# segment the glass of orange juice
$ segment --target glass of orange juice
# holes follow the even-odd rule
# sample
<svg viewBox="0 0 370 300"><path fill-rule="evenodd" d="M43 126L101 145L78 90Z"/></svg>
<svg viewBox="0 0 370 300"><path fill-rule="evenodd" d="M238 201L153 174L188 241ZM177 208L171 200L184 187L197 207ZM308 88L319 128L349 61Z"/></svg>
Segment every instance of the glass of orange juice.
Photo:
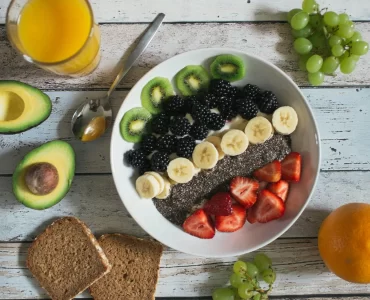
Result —
<svg viewBox="0 0 370 300"><path fill-rule="evenodd" d="M6 22L8 38L15 49L28 61L37 65L46 70L62 75L68 75L74 77L84 76L95 70L99 63L100 59L100 33L98 25L94 21L93 12L91 6L87 0L12 0L8 9Z"/></svg>

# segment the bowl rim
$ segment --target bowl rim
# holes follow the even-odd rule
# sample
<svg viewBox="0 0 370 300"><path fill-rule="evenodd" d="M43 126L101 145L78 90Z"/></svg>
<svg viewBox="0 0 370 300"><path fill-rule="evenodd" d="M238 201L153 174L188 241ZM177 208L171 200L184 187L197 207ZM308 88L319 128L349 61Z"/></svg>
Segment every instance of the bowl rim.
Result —
<svg viewBox="0 0 370 300"><path fill-rule="evenodd" d="M302 214L311 200L313 194L316 188L318 182L321 165L321 141L317 123L312 110L306 98L297 84L283 71L272 63L256 55L248 53L249 52L232 48L216 47L210 48L202 48L181 53L163 61L151 69L140 78L130 90L125 99L130 97L136 85L141 81L143 77L156 72L163 64L180 58L187 55L201 52L216 51L224 51L225 53L229 52L236 54L244 55L267 65L273 68L289 82L293 85L301 97L308 113L313 122L318 153L318 162L317 169L311 190L304 204L295 217L287 224L285 228L258 246L256 246L246 251L235 251L224 255L210 254L205 255L197 252L198 251L190 252L185 252L177 247L172 246L168 246L169 247L180 252L203 257L214 258L238 256L255 251L262 248L271 243L280 237L289 229L290 229L297 220ZM166 242L160 237L153 237L145 228L146 226L134 218L130 209L125 203L120 194L117 187L119 182L117 176L115 176L116 171L113 162L113 137L114 131L112 129L110 145L110 162L113 179L120 199L134 221L148 234L163 244L167 246ZM116 116L118 115L125 100L124 100L120 106ZM116 126L116 122L121 122L116 117L113 128ZM172 227L177 225L171 223Z"/></svg>

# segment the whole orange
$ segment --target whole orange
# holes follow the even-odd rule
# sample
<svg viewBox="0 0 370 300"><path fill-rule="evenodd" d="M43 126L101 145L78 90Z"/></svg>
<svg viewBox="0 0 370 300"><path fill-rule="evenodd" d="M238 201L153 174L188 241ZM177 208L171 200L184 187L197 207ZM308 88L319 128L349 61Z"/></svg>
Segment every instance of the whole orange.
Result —
<svg viewBox="0 0 370 300"><path fill-rule="evenodd" d="M333 211L323 222L319 231L318 244L320 254L327 267L335 274L345 280L350 282L361 283L370 283L370 204L358 203L351 203L342 206Z"/></svg>

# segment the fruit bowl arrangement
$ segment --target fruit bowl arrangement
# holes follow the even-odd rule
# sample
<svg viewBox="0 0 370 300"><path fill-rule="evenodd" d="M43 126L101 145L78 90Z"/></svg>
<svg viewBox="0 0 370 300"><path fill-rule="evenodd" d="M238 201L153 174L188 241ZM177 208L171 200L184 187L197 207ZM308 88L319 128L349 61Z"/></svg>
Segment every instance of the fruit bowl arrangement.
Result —
<svg viewBox="0 0 370 300"><path fill-rule="evenodd" d="M309 106L296 85L278 68L256 57L231 49L202 49L176 56L154 68L139 81L127 96L117 116L112 135L111 150L112 172L120 197L131 215L148 233L161 242L180 251L201 256L229 256L253 251L276 239L292 225L299 216L308 202L316 181L319 169L320 148L317 128Z"/></svg>

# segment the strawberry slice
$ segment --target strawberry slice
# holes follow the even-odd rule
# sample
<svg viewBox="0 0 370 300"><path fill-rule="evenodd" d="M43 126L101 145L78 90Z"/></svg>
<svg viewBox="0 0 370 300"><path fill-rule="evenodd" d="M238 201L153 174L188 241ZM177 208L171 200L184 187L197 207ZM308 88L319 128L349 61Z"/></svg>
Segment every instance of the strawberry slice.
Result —
<svg viewBox="0 0 370 300"><path fill-rule="evenodd" d="M210 200L206 202L203 208L206 214L210 215L221 216L227 216L231 214L232 212L232 199L230 194L226 192L222 192L215 194Z"/></svg>
<svg viewBox="0 0 370 300"><path fill-rule="evenodd" d="M255 220L260 223L265 223L282 217L285 211L285 206L283 201L277 196L271 192L267 190L262 190L259 194L256 204L248 211L248 221L252 223Z"/></svg>
<svg viewBox="0 0 370 300"><path fill-rule="evenodd" d="M289 181L296 182L300 181L301 167L301 156L299 153L295 152L291 152L283 159L281 163L282 169L282 179Z"/></svg>
<svg viewBox="0 0 370 300"><path fill-rule="evenodd" d="M273 182L278 182L281 178L281 163L276 160L272 162L259 169L258 169L253 172L253 176L260 181Z"/></svg>
<svg viewBox="0 0 370 300"><path fill-rule="evenodd" d="M233 198L246 208L250 207L256 202L257 198L257 194L259 187L259 183L255 180L250 178L242 177L236 177L234 178L233 178L230 184L230 191Z"/></svg>
<svg viewBox="0 0 370 300"><path fill-rule="evenodd" d="M279 197L285 202L287 198L289 189L289 184L288 182L284 180L281 180L276 183L272 183L268 184L267 189Z"/></svg>
<svg viewBox="0 0 370 300"><path fill-rule="evenodd" d="M233 212L231 215L227 216L216 216L215 219L215 225L217 230L221 232L234 232L242 228L246 221L246 209L242 206L238 204L233 204L232 206Z"/></svg>
<svg viewBox="0 0 370 300"><path fill-rule="evenodd" d="M196 211L191 215L184 221L183 226L184 231L190 234L191 235L198 237L202 239L210 239L214 237L215 233L215 229L211 219L204 211L203 209L200 209Z"/></svg>

